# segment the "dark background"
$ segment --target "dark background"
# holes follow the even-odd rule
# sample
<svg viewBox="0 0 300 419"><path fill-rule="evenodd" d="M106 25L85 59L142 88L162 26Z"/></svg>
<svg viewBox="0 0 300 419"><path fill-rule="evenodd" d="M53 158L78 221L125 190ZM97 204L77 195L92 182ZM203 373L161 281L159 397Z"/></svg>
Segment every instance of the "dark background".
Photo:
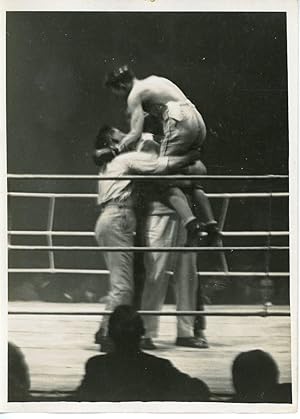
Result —
<svg viewBox="0 0 300 419"><path fill-rule="evenodd" d="M53 12L49 13L7 12L7 152L9 173L90 174L98 172L91 159L94 138L101 123L110 123L126 130L125 103L103 88L103 75L115 66L129 63L139 78L152 74L162 75L177 83L200 110L207 124L208 132L203 158L210 174L288 174L288 139L286 17L284 13L91 13ZM270 208L268 200L235 200L230 205L225 230L288 230L288 200L274 199ZM94 203L86 200L60 200L56 206L55 230L92 230L96 217ZM13 199L9 200L9 229L45 229L47 220L47 200ZM95 182L27 181L9 182L9 190L95 192ZM211 192L287 190L287 182L280 181L244 182L206 182L206 190ZM74 267L104 267L100 253L82 256L68 253L55 255L57 266ZM231 270L264 270L265 255L239 254L229 256ZM11 266L28 267L48 267L48 255L10 254ZM284 271L288 269L288 255L273 255L272 270ZM287 283L279 278L276 290L280 293L279 301L286 301ZM235 280L235 284L227 285L222 292L233 296L231 286L241 298L240 285L242 281ZM12 238L13 243L45 243L45 239L21 238ZM60 296L61 283L77 282L87 278L65 279L53 287ZM244 239L233 244L264 244L263 239ZM208 271L216 269L215 262L205 257L201 261L201 266L209 265ZM26 275L17 275L11 283L31 281ZM75 239L58 238L54 244L72 244ZM221 202L214 200L213 204L217 217ZM75 240L79 244L95 244L92 240ZM275 244L286 244L278 239ZM45 277L35 276L39 281Z"/></svg>

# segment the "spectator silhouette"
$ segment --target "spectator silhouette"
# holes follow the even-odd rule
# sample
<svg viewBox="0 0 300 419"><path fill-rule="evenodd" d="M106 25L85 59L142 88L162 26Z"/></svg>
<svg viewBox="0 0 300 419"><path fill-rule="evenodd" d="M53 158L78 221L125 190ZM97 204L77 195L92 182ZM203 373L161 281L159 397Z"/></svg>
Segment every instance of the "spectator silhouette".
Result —
<svg viewBox="0 0 300 419"><path fill-rule="evenodd" d="M8 402L21 402L29 400L30 381L29 370L24 357L20 349L15 345L9 342L8 345Z"/></svg>
<svg viewBox="0 0 300 419"><path fill-rule="evenodd" d="M278 384L269 389L264 395L263 400L264 403L285 403L289 404L292 403L292 387L291 383L281 383L283 384Z"/></svg>
<svg viewBox="0 0 300 419"><path fill-rule="evenodd" d="M250 351L240 353L234 360L232 368L232 378L236 394L232 401L243 403L275 402L274 398L278 402L287 402L288 396L291 387L278 385L279 371L276 363L271 355L261 350L252 350Z"/></svg>
<svg viewBox="0 0 300 419"><path fill-rule="evenodd" d="M209 397L209 390L206 384L197 378L192 378L177 369L167 360L140 351L140 340L145 331L142 318L131 306L121 305L116 308L109 320L108 333L114 344L114 350L108 354L92 357L87 361L85 375L75 394L75 400L80 401L195 401L207 401Z"/></svg>

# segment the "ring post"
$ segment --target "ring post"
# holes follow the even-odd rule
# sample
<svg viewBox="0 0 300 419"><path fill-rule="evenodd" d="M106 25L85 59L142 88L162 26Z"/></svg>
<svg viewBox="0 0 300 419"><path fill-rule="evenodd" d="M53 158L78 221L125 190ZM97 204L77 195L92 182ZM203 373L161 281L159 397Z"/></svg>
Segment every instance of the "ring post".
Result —
<svg viewBox="0 0 300 419"><path fill-rule="evenodd" d="M230 198L227 197L223 200L222 205L221 212L218 224L221 233L222 232L224 227L227 214L229 205ZM227 274L229 272L227 260L224 251L222 251L218 254L220 254L221 263L223 271ZM219 238L217 242L217 246L222 247L223 247L223 242L222 238Z"/></svg>
<svg viewBox="0 0 300 419"><path fill-rule="evenodd" d="M269 187L269 192L271 191L270 195L268 199L267 221L268 231L269 233L266 238L266 242L267 250L265 253L265 270L266 274L264 278L261 279L262 293L263 303L264 307L265 315L268 315L268 309L272 304L271 299L273 286L273 282L270 276L270 269L272 253L271 252L271 236L270 232L272 227L272 189L273 191L272 184L272 180L270 180Z"/></svg>
<svg viewBox="0 0 300 419"><path fill-rule="evenodd" d="M48 231L47 238L47 243L49 247L53 246L52 234L54 221L55 201L55 196L51 196L49 202L48 216L47 225L47 233ZM55 270L55 267L54 252L51 250L48 251L49 259L49 266L51 270Z"/></svg>

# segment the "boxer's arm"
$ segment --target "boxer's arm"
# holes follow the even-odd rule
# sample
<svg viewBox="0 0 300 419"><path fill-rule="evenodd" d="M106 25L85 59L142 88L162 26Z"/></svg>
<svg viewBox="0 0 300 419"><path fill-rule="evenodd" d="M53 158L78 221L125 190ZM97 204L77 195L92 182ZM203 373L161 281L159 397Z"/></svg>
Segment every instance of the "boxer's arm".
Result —
<svg viewBox="0 0 300 419"><path fill-rule="evenodd" d="M168 156L156 157L151 154L139 152L132 152L123 154L123 161L127 166L127 173L152 174L158 174L177 173L181 171L184 167L199 159L200 153L197 151L192 151L184 156Z"/></svg>
<svg viewBox="0 0 300 419"><path fill-rule="evenodd" d="M105 147L107 148L98 149L94 150L93 157L94 162L97 166L101 166L109 162L116 156L116 152L111 148Z"/></svg>
<svg viewBox="0 0 300 419"><path fill-rule="evenodd" d="M128 101L128 110L131 116L130 123L130 132L125 136L121 142L118 147L119 151L122 152L127 151L133 147L141 136L142 134L144 122L144 113L140 97L136 94L133 98L129 96Z"/></svg>

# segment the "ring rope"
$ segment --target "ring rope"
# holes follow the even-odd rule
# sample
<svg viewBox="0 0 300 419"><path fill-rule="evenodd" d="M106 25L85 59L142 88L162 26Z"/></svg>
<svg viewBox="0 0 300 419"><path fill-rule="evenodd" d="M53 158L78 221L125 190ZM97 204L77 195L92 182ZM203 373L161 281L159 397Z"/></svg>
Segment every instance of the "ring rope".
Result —
<svg viewBox="0 0 300 419"><path fill-rule="evenodd" d="M150 176L139 175L133 176L110 177L95 175L36 175L8 174L7 179L44 179L111 180L176 180L219 179L228 180L237 179L241 180L250 179L288 179L288 175L254 175L250 176L232 175L214 175L210 176L196 175L186 176L182 175ZM58 250L71 250L124 251L196 251L210 251L261 250L269 252L272 250L289 250L288 246L270 246L269 240L267 246L235 247L178 247L164 248L132 247L128 248L118 247L70 246L23 246L9 245L8 248L12 250L46 250L51 252ZM272 316L290 316L290 311L269 311L266 303L262 311L234 311L230 310L214 311L139 311L144 315L174 316L202 314L206 316L259 316L263 317ZM37 273L70 273L109 274L108 270L76 269L56 269L53 266L47 269L23 268L17 268L7 269L11 273L22 273L26 272ZM197 275L210 276L239 277L243 276L270 277L289 277L289 272L270 272L268 267L266 272L198 272ZM53 199L58 198L97 198L97 194L67 193L47 193L25 192L9 192L8 195L15 197L44 197ZM218 193L206 194L210 198L261 198L286 197L290 196L288 192L269 192L265 193ZM94 232L75 232L53 231L50 225L50 231L10 231L9 235L39 235L51 235L93 236ZM101 311L96 313L86 312L65 312L9 311L9 314L16 315L28 314L33 315L107 315L112 313L107 311ZM242 231L238 232L224 232L223 236L267 236L268 239L273 235L287 236L289 233L285 231L280 231L274 232L268 231L255 231L251 232Z"/></svg>
<svg viewBox="0 0 300 419"><path fill-rule="evenodd" d="M56 246L22 245L8 245L8 249L13 250L21 250L40 251L44 250L53 251L105 251L118 252L122 251L135 252L181 252L214 251L254 251L283 250L289 250L289 246L238 246L216 247L142 247L144 246L136 247L135 246L129 247L121 247L99 246Z"/></svg>
<svg viewBox="0 0 300 419"><path fill-rule="evenodd" d="M58 268L9 268L8 271L10 273L46 273L81 274L107 275L111 272L109 270L95 269L80 269ZM200 271L196 273L200 276L204 276L209 277L209 276L230 277L265 277L267 274L267 272L248 272L244 271L240 272L236 271L230 271L226 272L218 271ZM289 272L269 272L267 276L276 277L289 277ZM173 275L173 271L166 271L166 274Z"/></svg>
<svg viewBox="0 0 300 419"><path fill-rule="evenodd" d="M7 232L9 235L34 236L45 236L50 234L54 236L72 236L94 237L96 233L85 231L50 231L46 230L42 231L34 230L11 230ZM271 232L265 231L223 231L219 233L224 237L253 236L264 236L262 237L269 236L288 236L290 231L269 231Z"/></svg>
<svg viewBox="0 0 300 419"><path fill-rule="evenodd" d="M263 317L274 316L278 317L285 316L290 316L290 311L284 310L278 310L270 311L264 308L263 310L251 310L247 311L229 310L201 311L138 311L142 315L174 316L176 317L181 316L193 316L197 315L202 314L206 316L228 316L249 317L258 316ZM62 315L75 316L79 315L96 316L109 315L113 313L112 311L100 311L96 312L82 311L71 312L59 311L13 311L13 310L8 312L8 314L13 315Z"/></svg>
<svg viewBox="0 0 300 419"><path fill-rule="evenodd" d="M251 180L260 179L260 180L267 179L287 179L290 177L287 175L275 175L271 174L267 175L127 175L116 177L111 176L95 175L68 175L60 174L56 175L42 174L7 174L7 179L39 179L72 180L70 179L79 180L165 180L195 180L199 179L220 180L233 180L231 179L240 180Z"/></svg>
<svg viewBox="0 0 300 419"><path fill-rule="evenodd" d="M267 274L265 278L263 279L262 280L261 284L265 283L264 284L265 287L268 283L270 285L273 283L271 282L269 272L270 274L270 268L272 256L271 249L271 236L267 236L266 239L266 245L267 245L269 249L268 251L264 253L265 259L265 269ZM270 197L268 200L268 210L267 227L269 231L271 230L272 222L273 201ZM268 182L268 186L269 192L273 190L272 180L271 178ZM263 298L265 300L269 297L265 294Z"/></svg>
<svg viewBox="0 0 300 419"><path fill-rule="evenodd" d="M99 194L91 193L55 193L23 192L8 192L6 195L14 197L25 197L48 198L97 198ZM273 192L269 193L208 193L205 195L209 198L255 198L286 197L290 196L288 192Z"/></svg>

